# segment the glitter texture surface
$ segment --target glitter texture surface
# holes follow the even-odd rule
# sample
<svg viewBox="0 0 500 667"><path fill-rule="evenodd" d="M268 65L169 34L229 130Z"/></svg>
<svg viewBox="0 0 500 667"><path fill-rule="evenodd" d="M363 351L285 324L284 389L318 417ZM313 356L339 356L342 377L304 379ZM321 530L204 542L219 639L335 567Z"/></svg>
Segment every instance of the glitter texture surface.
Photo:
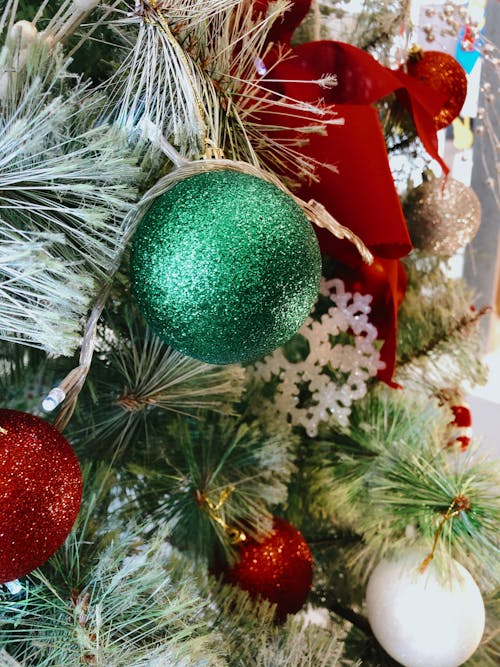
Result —
<svg viewBox="0 0 500 667"><path fill-rule="evenodd" d="M444 182L443 178L432 178L418 187L411 193L405 206L405 215L413 245L424 253L440 256L447 256L451 255L471 241L474 237L479 227L481 220L481 206L478 198L471 188L454 179L448 177Z"/></svg>
<svg viewBox="0 0 500 667"><path fill-rule="evenodd" d="M189 356L214 364L237 363L259 359L285 342L298 330L309 314L318 292L321 270L321 259L317 240L311 225L298 205L277 187L259 178L231 170L223 170L197 174L180 182L156 200L139 225L132 245L131 264L131 279L138 306L152 329L173 348Z"/></svg>
<svg viewBox="0 0 500 667"><path fill-rule="evenodd" d="M0 583L7 582L23 576L43 563L61 546L71 529L77 516L81 501L82 481L78 461L69 443L51 424L33 415L13 410L0 409Z"/></svg>
<svg viewBox="0 0 500 667"><path fill-rule="evenodd" d="M261 543L250 539L239 548L239 562L226 573L226 580L249 592L253 596L260 596L276 604L278 615L283 616L289 613L295 613L303 606L312 584L313 560L308 545L299 531L281 518L274 517L273 533Z"/></svg>
<svg viewBox="0 0 500 667"><path fill-rule="evenodd" d="M428 84L431 89L446 96L446 100L440 112L434 118L436 129L441 129L448 126L460 113L467 94L467 77L465 71L455 58L446 53L438 51L424 51L420 57L410 58L407 64L408 74Z"/></svg>

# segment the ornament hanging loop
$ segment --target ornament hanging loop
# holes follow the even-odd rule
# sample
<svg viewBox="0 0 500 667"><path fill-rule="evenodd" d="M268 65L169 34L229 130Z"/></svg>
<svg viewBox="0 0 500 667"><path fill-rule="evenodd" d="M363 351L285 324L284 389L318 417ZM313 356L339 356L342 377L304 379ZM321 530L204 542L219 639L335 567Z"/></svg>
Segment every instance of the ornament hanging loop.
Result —
<svg viewBox="0 0 500 667"><path fill-rule="evenodd" d="M439 539L445 524L449 520L459 515L463 511L468 511L471 506L469 499L463 495L458 495L453 500L443 516L437 529L434 538L433 546L431 551L422 562L419 567L419 572L423 574L431 561L433 560Z"/></svg>
<svg viewBox="0 0 500 667"><path fill-rule="evenodd" d="M218 502L215 503L203 493L199 490L196 491L196 496L197 502L201 509L207 513L210 518L222 527L229 539L230 543L234 545L246 541L247 537L243 531L233 526L228 525L222 517L221 512L223 506L227 500L234 491L235 487L231 485L221 491Z"/></svg>
<svg viewBox="0 0 500 667"><path fill-rule="evenodd" d="M302 210L311 223L321 228L325 228L336 237L340 239L346 239L354 245L365 263L369 264L373 263L373 255L358 236L349 229L342 225L328 212L324 206L315 200L311 200L307 202L290 192L277 176L249 163L220 158L221 150L207 138L205 138L206 151L202 159L195 161L188 161L180 156L174 157L176 168L157 182L144 196L136 210L135 221L131 226L132 233L139 221L151 205L154 200L172 188L181 181L201 173L212 171L231 170L259 178L272 184L292 198ZM164 148L168 146L168 142L163 137L161 144ZM170 145L170 150L174 150Z"/></svg>
<svg viewBox="0 0 500 667"><path fill-rule="evenodd" d="M364 262L371 265L374 259L372 254L359 237L348 228L338 222L327 210L322 204L313 199L306 202L297 197L292 195L297 203L304 211L307 216L316 226L326 229L338 239L345 239L351 242L356 248Z"/></svg>

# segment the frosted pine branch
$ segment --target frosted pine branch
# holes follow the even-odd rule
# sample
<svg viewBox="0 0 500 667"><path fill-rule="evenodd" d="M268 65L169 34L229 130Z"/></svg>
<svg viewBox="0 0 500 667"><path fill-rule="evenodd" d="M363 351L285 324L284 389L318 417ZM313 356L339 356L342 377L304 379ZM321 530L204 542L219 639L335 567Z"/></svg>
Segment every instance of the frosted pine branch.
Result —
<svg viewBox="0 0 500 667"><path fill-rule="evenodd" d="M227 667L246 667L253 664L263 667L360 667L360 663L343 658L346 627L335 621L325 609L317 610L313 609L294 615L289 615L284 625L274 622L274 607L264 600L255 601L251 599L246 592L229 586L214 586L214 582L210 582L210 589L206 592L214 597L214 611L221 610L215 620L215 626L224 636L227 642ZM315 624L313 619L315 610L321 619L321 624Z"/></svg>
<svg viewBox="0 0 500 667"><path fill-rule="evenodd" d="M178 150L182 157L194 160L202 156L213 156L245 161L257 166L270 166L295 177L299 174L314 179L315 160L304 156L301 149L312 133L325 135L327 124L343 124L336 111L322 104L306 104L286 96L277 97L270 92L268 83L273 81L272 71L267 72L264 59L269 48L269 31L289 8L287 0L279 0L270 5L265 15L256 15L251 3L234 0L208 0L202 3L183 0L174 3L142 0L134 5L125 0L111 15L108 23L122 42L121 64L112 78L104 84L109 101L107 113L140 142L151 138L151 132L144 132L145 128L152 128L159 139L164 138ZM291 113L304 120L303 127L295 128L299 138L288 138L279 134L287 126L286 117ZM310 84L329 87L335 83L334 75L327 74ZM272 120L263 123L261 114ZM288 54L284 51L279 58L286 58ZM179 156L173 155L175 165Z"/></svg>
<svg viewBox="0 0 500 667"><path fill-rule="evenodd" d="M78 322L81 315L86 309L91 295L92 281L84 275L79 275L72 264L59 261L54 256L65 240L61 235L38 232L16 232L2 221L0 233L0 338L11 342L27 341L36 347L43 347L48 353L69 355L79 344Z"/></svg>
<svg viewBox="0 0 500 667"><path fill-rule="evenodd" d="M110 485L103 469L95 468L88 471L87 502L75 527L63 547L45 567L30 574L22 583L23 602L19 605L0 594L0 612L3 621L0 630L0 644L8 649L7 655L13 662L0 662L10 667L17 660L24 665L79 667L83 664L116 667L127 665L182 665L186 667L217 667L216 634L210 632L207 621L202 618L208 607L208 599L200 594L192 566L169 546L164 529L146 543L139 538L145 527L132 525L118 529L109 522L101 534L95 532L95 519L101 504L110 499L102 490Z"/></svg>
<svg viewBox="0 0 500 667"><path fill-rule="evenodd" d="M0 121L0 216L2 231L0 254L0 305L1 337L40 347L53 354L70 354L78 345L81 325L80 321L91 305L93 295L106 284L118 266L127 238L128 227L127 214L132 210L136 194L134 183L139 180L140 173L123 134L115 128L97 124L101 100L89 96L86 87L68 76L61 55L50 53L45 44L31 44L25 66L19 70L9 70L10 51L5 48L0 55L0 67L9 77L5 98L0 100L3 111Z"/></svg>
<svg viewBox="0 0 500 667"><path fill-rule="evenodd" d="M202 22L208 31L214 15L219 12L226 16L226 11L235 4L235 0L213 0L203 3L194 3L189 0L182 0L175 5L175 9L167 2L141 1L134 4L125 0L119 8L110 23L121 36L125 44L123 61L110 82L105 85L109 98L108 112L133 135L135 129L139 138L141 126L146 122L151 124L180 150L181 154L188 158L198 158L204 151L207 131L202 86L211 84L204 82L196 65L179 41L179 26L189 25L190 30Z"/></svg>

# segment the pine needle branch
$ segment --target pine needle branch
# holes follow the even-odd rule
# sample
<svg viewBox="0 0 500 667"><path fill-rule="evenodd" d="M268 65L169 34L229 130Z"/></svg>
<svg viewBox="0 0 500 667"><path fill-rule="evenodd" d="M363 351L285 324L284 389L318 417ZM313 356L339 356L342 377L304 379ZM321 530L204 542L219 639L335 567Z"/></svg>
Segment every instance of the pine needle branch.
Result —
<svg viewBox="0 0 500 667"><path fill-rule="evenodd" d="M240 366L213 366L185 356L173 350L155 336L132 305L116 305L112 310L111 303L97 329L97 352L88 379L88 386L80 397L80 405L70 430L78 441L86 442L95 456L102 456L105 450L121 456L131 453L127 447L134 442L134 449L154 447L152 435L157 423L159 430L165 418L164 411L196 417L200 409L230 414L235 411L234 405L240 398L243 390L244 372ZM115 289L110 300L116 304L129 298ZM94 417L89 425L89 413Z"/></svg>
<svg viewBox="0 0 500 667"><path fill-rule="evenodd" d="M154 469L146 465L129 463L128 467L133 476L124 482L129 483L141 507L149 507L157 522L170 524L173 543L191 553L196 559L212 561L217 550L230 560L235 557L234 546L230 543L229 530L235 529L257 539L272 530L272 516L270 508L285 502L288 484L295 468L294 461L296 440L287 428L264 429L256 420L246 423L241 419L206 412L200 420L173 419L168 425L169 439L164 438L163 451L156 455ZM217 504L218 508L215 513L209 509ZM133 502L130 511L138 511Z"/></svg>
<svg viewBox="0 0 500 667"><path fill-rule="evenodd" d="M4 111L0 124L0 218L2 225L0 240L0 337L42 348L51 354L70 354L78 346L81 327L80 319L90 309L94 295L109 282L119 263L127 240L128 227L127 214L132 210L140 177L134 154L130 151L124 134L116 128L96 123L102 106L100 100L89 96L86 86L68 76L61 53L52 53L45 44L36 42L30 45L25 66L18 70L9 70L10 51L4 48L0 55L0 69L8 72L7 98L0 100Z"/></svg>
<svg viewBox="0 0 500 667"><path fill-rule="evenodd" d="M271 92L256 63L263 62L269 49L268 36L272 27L289 7L287 0L272 3L265 16L256 17L253 5L235 0L212 0L202 3L180 0L174 8L167 3L141 1L135 9L126 4L130 11L124 16L117 12L117 18L109 22L122 33L124 54L121 66L106 86L109 96L108 113L141 142L151 134L143 129L152 126L159 137L163 137L179 151L182 157L193 160L202 157L220 157L224 155L230 159L247 161L256 166L270 165L292 178L297 176L297 171L306 178L314 178L315 161L305 157L300 149L312 133L325 134L327 125L343 123L333 109L322 104L307 104L283 95L277 96ZM299 138L287 138L285 119L291 113L303 121L303 127L294 128ZM332 74L310 83L330 86L334 80ZM279 62L289 56L284 52L279 55Z"/></svg>
<svg viewBox="0 0 500 667"><path fill-rule="evenodd" d="M412 353L407 353L399 358L398 363L398 368L401 369L406 365L417 361L421 358L427 356L436 350L443 342L447 341L456 336L464 337L469 335L475 330L475 326L485 315L489 314L492 310L490 306L485 306L480 309L463 315L458 321L452 322L450 328L446 331L428 341L424 347Z"/></svg>
<svg viewBox="0 0 500 667"><path fill-rule="evenodd" d="M481 343L477 323L487 311L486 307L477 312L470 308L474 295L462 279L449 279L439 258L421 258L414 252L405 262L408 278L408 283L405 298L400 308L398 319L398 359L396 369L396 380L405 387L419 391L425 389L429 395L437 395L445 387L461 387L466 381L472 384L484 382L486 373L481 361Z"/></svg>
<svg viewBox="0 0 500 667"><path fill-rule="evenodd" d="M316 444L309 463L311 479L311 508L316 515L330 516L348 525L365 540L365 548L357 549L359 562L366 574L368 561L382 556L387 550L418 544L430 551L442 519L450 505L457 503L460 508L442 526L439 549L466 561L487 588L494 584L499 574L495 556L498 548L495 526L500 517L500 500L495 491L498 473L492 463L477 461L473 454L458 458L447 449L447 431L451 420L449 412L429 403L425 404L407 391L402 396L395 392L372 390L371 394L353 406L349 427L333 429L324 441Z"/></svg>
<svg viewBox="0 0 500 667"><path fill-rule="evenodd" d="M44 35L48 37L51 42L56 43L65 43L81 25L95 8L99 4L100 0L88 0L76 3L72 0L63 0L58 10L48 23L44 31Z"/></svg>
<svg viewBox="0 0 500 667"><path fill-rule="evenodd" d="M302 614L290 615L284 624L277 624L274 619L274 607L264 600L253 601L246 592L228 586L216 585L210 580L210 593L215 603L214 625L222 634L226 642L228 667L247 667L252 664L262 667L343 667L360 665L357 661L351 662L343 657L345 629L332 618L327 618L323 627L309 623Z"/></svg>
<svg viewBox="0 0 500 667"><path fill-rule="evenodd" d="M196 159L205 152L206 124L206 112L203 105L202 85L210 86L210 81L205 81L199 76L198 67L182 47L176 25L189 25L191 30L200 22L204 22L209 30L214 15L218 12L226 13L228 6L234 4L234 0L218 0L202 4L183 0L173 9L162 3L144 0L134 6L127 2L123 3L127 13L109 22L113 26L124 31L124 55L122 63L106 86L109 98L108 113L133 136L135 130L137 140L141 140L141 128L144 122L153 124L160 136L166 137L187 158Z"/></svg>
<svg viewBox="0 0 500 667"><path fill-rule="evenodd" d="M118 361L121 373L127 381L123 393L116 399L116 403L123 411L138 412L152 407L190 414L201 408L225 412L231 412L231 401L237 400L240 396L244 374L243 369L237 366L227 367L215 367L185 356L169 348L146 327L142 332L138 325L133 325L129 320L129 338L131 345L120 347Z"/></svg>
<svg viewBox="0 0 500 667"><path fill-rule="evenodd" d="M64 241L64 236L44 232L20 231L3 221L0 233L0 339L13 342L27 342L36 347L40 347L52 354L69 354L80 344L79 319L88 306L93 283L87 275L78 275L73 264L58 261L57 254ZM40 301L42 297L47 307L41 307Z"/></svg>

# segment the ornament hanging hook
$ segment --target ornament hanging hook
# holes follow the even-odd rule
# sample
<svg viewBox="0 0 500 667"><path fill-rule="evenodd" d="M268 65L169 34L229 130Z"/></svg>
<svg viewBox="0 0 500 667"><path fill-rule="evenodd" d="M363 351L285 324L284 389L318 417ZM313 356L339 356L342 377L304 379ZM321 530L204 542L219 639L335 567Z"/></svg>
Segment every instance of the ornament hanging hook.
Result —
<svg viewBox="0 0 500 667"><path fill-rule="evenodd" d="M443 516L435 533L433 545L431 551L422 562L419 567L419 572L424 573L429 564L433 559L436 551L439 538L446 522L447 521L458 515L463 511L469 510L471 506L470 501L465 495L457 495L453 500Z"/></svg>
<svg viewBox="0 0 500 667"><path fill-rule="evenodd" d="M237 544L246 541L247 537L245 533L236 527L227 524L221 515L221 510L227 500L236 488L232 485L223 489L220 494L219 500L215 503L203 493L199 490L196 491L197 501L202 510L206 512L210 518L222 527L232 544Z"/></svg>

